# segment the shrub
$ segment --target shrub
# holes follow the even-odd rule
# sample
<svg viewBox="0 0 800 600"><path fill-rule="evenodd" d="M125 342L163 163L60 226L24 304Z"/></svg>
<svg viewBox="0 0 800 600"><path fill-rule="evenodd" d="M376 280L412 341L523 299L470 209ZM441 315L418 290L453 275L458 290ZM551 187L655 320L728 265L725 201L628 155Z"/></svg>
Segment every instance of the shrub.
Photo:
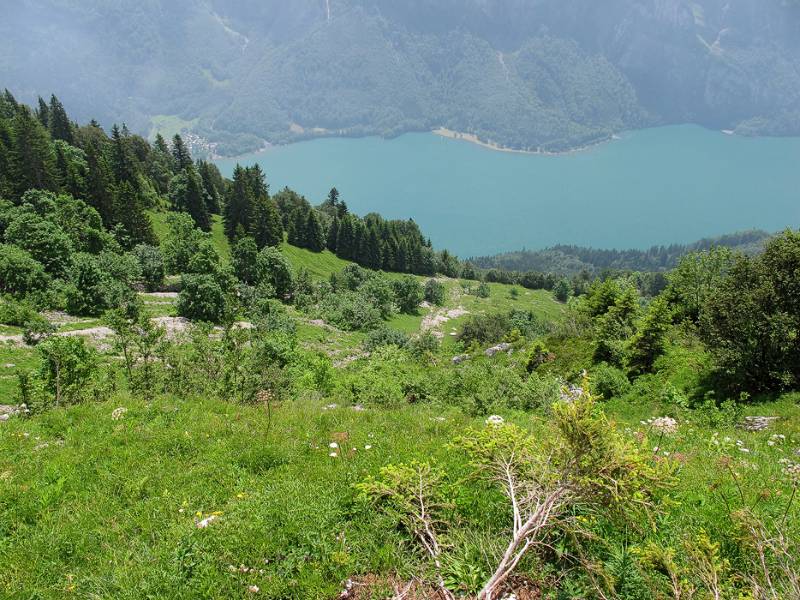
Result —
<svg viewBox="0 0 800 600"><path fill-rule="evenodd" d="M553 293L555 298L559 301L564 303L568 300L572 293L572 288L568 280L564 279L560 279L556 284L553 289Z"/></svg>
<svg viewBox="0 0 800 600"><path fill-rule="evenodd" d="M235 275L240 281L249 285L253 285L256 281L257 277L256 263L258 256L258 248L255 241L252 237L247 236L240 239L232 248L232 263Z"/></svg>
<svg viewBox="0 0 800 600"><path fill-rule="evenodd" d="M40 365L38 372L31 374L23 374L20 378L20 391L22 403L34 412L46 408L51 404L57 406L69 403L75 403L85 399L94 387L89 384L98 371L97 355L95 351L86 345L82 337L52 337L38 345Z"/></svg>
<svg viewBox="0 0 800 600"><path fill-rule="evenodd" d="M331 277L331 284L335 290L346 290L355 291L368 280L375 275L375 273L355 264L348 265L338 273L334 273Z"/></svg>
<svg viewBox="0 0 800 600"><path fill-rule="evenodd" d="M365 349L370 352L380 347L387 346L396 346L400 348L406 347L409 342L408 336L402 332L383 326L369 332L364 343Z"/></svg>
<svg viewBox="0 0 800 600"><path fill-rule="evenodd" d="M485 282L483 280L478 286L475 293L477 297L482 298L489 298L491 294L491 290L489 285Z"/></svg>
<svg viewBox="0 0 800 600"><path fill-rule="evenodd" d="M375 276L366 281L357 291L361 295L378 310L382 319L387 319L397 312L396 298L393 286L384 276Z"/></svg>
<svg viewBox="0 0 800 600"><path fill-rule="evenodd" d="M191 258L199 252L203 243L208 243L211 236L197 228L191 216L185 213L170 213L167 218L168 231L161 245L166 271L171 274L179 274L189 272L189 265Z"/></svg>
<svg viewBox="0 0 800 600"><path fill-rule="evenodd" d="M5 241L26 250L35 260L42 264L46 271L55 276L64 276L70 264L70 256L73 250L70 238L56 225L31 212L21 212L9 224L5 233Z"/></svg>
<svg viewBox="0 0 800 600"><path fill-rule="evenodd" d="M22 297L34 291L39 291L45 289L50 281L42 264L35 260L30 253L18 247L0 243L0 292L11 294L17 297Z"/></svg>
<svg viewBox="0 0 800 600"><path fill-rule="evenodd" d="M121 305L133 295L129 287L121 281L116 280L108 273L103 270L97 256L81 253L75 255L70 272L70 281L65 290L67 312L71 314L80 315L98 315L110 308Z"/></svg>
<svg viewBox="0 0 800 600"><path fill-rule="evenodd" d="M417 312L420 304L424 297L424 291L422 286L417 279L409 275L393 281L394 292L397 304L402 313L413 314Z"/></svg>
<svg viewBox="0 0 800 600"><path fill-rule="evenodd" d="M221 322L226 313L226 299L225 294L214 276L210 275L186 274L182 278L182 285L177 304L177 311L180 316L193 320L214 323Z"/></svg>
<svg viewBox="0 0 800 600"><path fill-rule="evenodd" d="M440 346L440 341L431 331L426 330L410 338L407 345L408 351L414 356L419 358L436 353Z"/></svg>
<svg viewBox="0 0 800 600"><path fill-rule="evenodd" d="M147 291L152 292L159 290L164 282L166 272L163 257L158 247L142 244L134 247L133 254L138 262L141 274L142 281Z"/></svg>
<svg viewBox="0 0 800 600"><path fill-rule="evenodd" d="M319 310L321 318L343 330L368 330L377 326L381 321L380 311L375 307L360 294L348 290L327 295L319 304Z"/></svg>
<svg viewBox="0 0 800 600"><path fill-rule="evenodd" d="M290 264L287 258L278 249L271 247L266 247L259 252L256 262L256 266L257 280L259 284L267 283L274 289L274 294L278 299L284 300L292 295L294 286L294 275Z"/></svg>
<svg viewBox="0 0 800 600"><path fill-rule="evenodd" d="M609 399L625 395L630 390L631 385L625 373L620 369L605 363L600 363L594 367L590 381L592 393L601 396L605 399Z"/></svg>
<svg viewBox="0 0 800 600"><path fill-rule="evenodd" d="M466 345L476 342L483 344L497 342L501 341L511 330L509 318L506 314L495 313L486 315L471 315L462 325L458 334L457 339Z"/></svg>
<svg viewBox="0 0 800 600"><path fill-rule="evenodd" d="M444 305L446 298L446 287L440 282L435 279L430 279L425 283L424 292L424 299L431 304L438 306Z"/></svg>

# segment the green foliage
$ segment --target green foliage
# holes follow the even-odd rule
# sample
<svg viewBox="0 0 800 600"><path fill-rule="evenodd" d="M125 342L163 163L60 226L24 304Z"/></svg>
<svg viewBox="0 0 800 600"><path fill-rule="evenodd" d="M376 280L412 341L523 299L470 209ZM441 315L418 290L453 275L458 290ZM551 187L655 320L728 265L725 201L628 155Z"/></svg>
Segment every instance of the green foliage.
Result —
<svg viewBox="0 0 800 600"><path fill-rule="evenodd" d="M0 243L0 291L11 294L17 297L21 298L33 292L41 291L46 288L49 282L49 278L42 264L34 259L30 253L18 247Z"/></svg>
<svg viewBox="0 0 800 600"><path fill-rule="evenodd" d="M553 288L553 293L556 299L562 302L567 302L572 292L572 288L568 281L564 279L560 279Z"/></svg>
<svg viewBox="0 0 800 600"><path fill-rule="evenodd" d="M251 285L256 284L258 272L257 274L256 266L258 255L258 248L254 239L248 236L240 239L234 246L232 250L232 264L234 272L237 278L244 283Z"/></svg>
<svg viewBox="0 0 800 600"><path fill-rule="evenodd" d="M159 290L164 283L166 272L163 256L158 247L140 244L134 248L133 254L138 262L145 288L149 292L154 292Z"/></svg>
<svg viewBox="0 0 800 600"><path fill-rule="evenodd" d="M202 274L183 274L181 288L176 307L179 315L188 319L202 322L217 323L221 322L227 313L227 300L226 295L216 278L212 275Z"/></svg>
<svg viewBox="0 0 800 600"><path fill-rule="evenodd" d="M265 247L259 253L256 260L256 272L257 282L262 285L265 284L270 286L274 291L275 297L282 300L289 298L293 292L294 288L294 273L288 260L278 249L271 247Z"/></svg>
<svg viewBox="0 0 800 600"><path fill-rule="evenodd" d="M184 213L172 213L167 218L168 231L161 243L161 249L167 274L180 274L189 272L189 265L191 258L199 253L204 244L210 244L209 236L203 232L197 229L191 216Z"/></svg>
<svg viewBox="0 0 800 600"><path fill-rule="evenodd" d="M405 348L409 343L409 336L402 332L383 326L369 332L364 342L364 349L370 352L380 347L387 346L395 346L399 348Z"/></svg>
<svg viewBox="0 0 800 600"><path fill-rule="evenodd" d="M80 253L74 256L69 278L70 282L65 291L67 311L72 314L92 316L101 314L112 307L116 307L132 297L132 293L128 283L115 278L113 274L104 268L100 260L92 255Z"/></svg>
<svg viewBox="0 0 800 600"><path fill-rule="evenodd" d="M446 299L446 289L444 285L435 279L430 279L426 281L424 288L424 299L429 303L436 306L443 306Z"/></svg>
<svg viewBox="0 0 800 600"><path fill-rule="evenodd" d="M98 365L96 352L87 346L81 337L58 337L54 336L37 345L39 357L39 367L38 372L20 375L20 402L26 405L31 412L39 412L53 405L60 406L88 399L99 389L93 383L98 374Z"/></svg>
<svg viewBox="0 0 800 600"><path fill-rule="evenodd" d="M318 308L319 314L325 321L345 331L368 330L375 328L381 321L381 311L360 293L348 291L343 291L333 294L327 294L321 301Z"/></svg>
<svg viewBox="0 0 800 600"><path fill-rule="evenodd" d="M669 294L674 298L680 312L680 316L691 319L696 322L699 318L701 310L708 297L714 294L719 285L732 265L734 256L729 249L721 247L711 249L705 252L692 253L682 258L675 269L668 275L669 285Z"/></svg>
<svg viewBox="0 0 800 600"><path fill-rule="evenodd" d="M422 286L416 278L407 275L392 282L394 293L400 312L411 314L416 314L424 297L424 291Z"/></svg>
<svg viewBox="0 0 800 600"><path fill-rule="evenodd" d="M715 288L713 293L704 297L701 313L700 335L717 362L717 374L723 385L734 391L762 392L796 387L800 381L800 348L797 341L800 336L800 304L797 299L800 288L800 234L788 231L768 242L764 254L754 258L738 257L729 269L728 274Z"/></svg>
<svg viewBox="0 0 800 600"><path fill-rule="evenodd" d="M491 290L488 284L483 280L478 286L475 293L479 298L489 298L491 294Z"/></svg>
<svg viewBox="0 0 800 600"><path fill-rule="evenodd" d="M591 373L590 384L592 393L607 400L613 398L624 396L630 389L631 385L624 371L606 363L600 363L594 367Z"/></svg>

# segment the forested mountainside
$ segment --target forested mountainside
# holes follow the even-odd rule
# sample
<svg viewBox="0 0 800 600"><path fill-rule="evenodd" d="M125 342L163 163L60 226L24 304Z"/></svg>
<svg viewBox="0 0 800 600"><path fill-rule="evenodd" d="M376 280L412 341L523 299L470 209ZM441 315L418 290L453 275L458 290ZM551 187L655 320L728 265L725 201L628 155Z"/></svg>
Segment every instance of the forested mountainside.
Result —
<svg viewBox="0 0 800 600"><path fill-rule="evenodd" d="M510 271L535 271L568 276L585 271L596 273L606 270L660 272L671 270L676 266L681 258L691 253L721 247L751 255L761 251L766 241L772 236L768 232L752 230L703 239L691 244L673 244L666 246L654 246L646 250L632 249L623 250L590 248L571 245L558 245L540 250L525 250L475 258L470 261L480 268Z"/></svg>
<svg viewBox="0 0 800 600"><path fill-rule="evenodd" d="M657 124L692 122L747 134L800 134L800 6L787 0L615 0L599 3L592 0L296 0L290 3L275 0L231 2L220 0L25 0L6 10L0 26L0 77L21 100L31 101L55 88L69 110L82 121L95 116L103 125L125 119L134 132L149 133L156 125L172 133L184 127L198 136L195 147L230 155L259 147L265 140L279 143L323 134L394 134L443 126L507 146L558 151L604 139L619 130Z"/></svg>

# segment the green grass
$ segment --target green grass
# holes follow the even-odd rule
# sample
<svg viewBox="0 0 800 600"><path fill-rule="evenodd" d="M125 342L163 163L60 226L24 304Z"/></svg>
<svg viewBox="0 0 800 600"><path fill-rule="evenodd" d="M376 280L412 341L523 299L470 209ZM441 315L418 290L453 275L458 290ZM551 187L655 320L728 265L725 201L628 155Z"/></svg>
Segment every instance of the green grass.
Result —
<svg viewBox="0 0 800 600"><path fill-rule="evenodd" d="M292 266L296 271L302 268L307 270L315 280L325 280L329 279L331 275L340 271L350 263L338 257L328 250L318 253L284 243L281 247L281 251L286 255Z"/></svg>
<svg viewBox="0 0 800 600"><path fill-rule="evenodd" d="M273 411L271 426L266 410L207 400L187 402L165 399L149 404L119 397L111 402L55 410L31 420L13 420L0 426L0 508L3 514L0 581L0 597L16 597L35 590L38 598L62 598L71 594L78 598L245 598L248 585L257 585L266 598L333 598L341 589L341 582L354 572L376 572L403 567L396 533L383 531L365 509L353 504L355 492L350 485L392 460L446 455L441 442L461 429L471 420L457 413L430 408L356 412L349 409L323 410L321 403L287 403ZM349 434L344 457L330 458L328 445L341 431ZM218 520L206 529L197 529L195 521L218 512ZM120 406L129 409L121 421L111 420L111 412ZM230 572L228 565L254 567L251 573ZM433 419L443 414L448 418L442 423Z"/></svg>
<svg viewBox="0 0 800 600"><path fill-rule="evenodd" d="M0 404L13 404L17 394L17 373L23 370L32 369L38 366L36 351L32 348L26 347L19 347L9 344L0 344ZM13 367L5 366L7 365L14 365Z"/></svg>
<svg viewBox="0 0 800 600"><path fill-rule="evenodd" d="M185 120L175 115L156 115L151 118L151 125L149 135L149 140L154 140L157 134L161 134L165 139L170 140L177 134L181 134L195 126L199 119Z"/></svg>

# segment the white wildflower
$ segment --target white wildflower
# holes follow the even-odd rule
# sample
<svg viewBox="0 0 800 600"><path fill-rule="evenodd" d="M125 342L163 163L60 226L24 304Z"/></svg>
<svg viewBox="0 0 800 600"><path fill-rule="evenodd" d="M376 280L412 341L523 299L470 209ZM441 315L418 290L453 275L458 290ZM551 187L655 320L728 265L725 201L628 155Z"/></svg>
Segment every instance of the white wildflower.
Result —
<svg viewBox="0 0 800 600"><path fill-rule="evenodd" d="M336 452L331 452L329 455L329 457L335 458L338 457L338 453Z"/></svg>
<svg viewBox="0 0 800 600"><path fill-rule="evenodd" d="M329 448L334 449L338 449L339 447L338 443L336 442L332 442L329 444Z"/></svg>
<svg viewBox="0 0 800 600"><path fill-rule="evenodd" d="M119 407L113 411L111 415L111 419L115 421L120 420L124 417L125 413L127 413L128 409L124 407Z"/></svg>
<svg viewBox="0 0 800 600"><path fill-rule="evenodd" d="M365 445L364 449L367 450L373 449L372 448L373 446L368 444L366 445Z"/></svg>
<svg viewBox="0 0 800 600"><path fill-rule="evenodd" d="M652 419L651 426L654 430L664 434L670 434L677 431L678 425L676 420L667 416Z"/></svg>
<svg viewBox="0 0 800 600"><path fill-rule="evenodd" d="M218 519L217 515L210 515L210 516L197 522L196 527L199 529L203 529L208 528L210 524Z"/></svg>
<svg viewBox="0 0 800 600"><path fill-rule="evenodd" d="M258 593L260 590L260 588L258 586L254 585L250 585L247 589L248 592L254 594Z"/></svg>
<svg viewBox="0 0 800 600"><path fill-rule="evenodd" d="M501 426L504 422L504 417L497 415L492 415L485 420L486 425L497 426Z"/></svg>

